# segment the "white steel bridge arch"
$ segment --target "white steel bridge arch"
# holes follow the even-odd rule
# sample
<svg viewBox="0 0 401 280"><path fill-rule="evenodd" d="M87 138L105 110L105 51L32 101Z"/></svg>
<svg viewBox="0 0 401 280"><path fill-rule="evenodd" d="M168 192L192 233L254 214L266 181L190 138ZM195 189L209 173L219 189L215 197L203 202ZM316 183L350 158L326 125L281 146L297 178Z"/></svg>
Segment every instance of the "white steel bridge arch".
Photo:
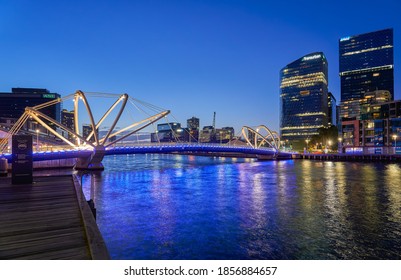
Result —
<svg viewBox="0 0 401 280"><path fill-rule="evenodd" d="M257 149L261 148L263 145L267 144L267 145L275 150L276 155L278 155L280 148L280 138L277 132L270 130L267 126L263 125L259 125L256 129L254 129L248 126L243 126L241 131L242 135L248 144L249 145L254 148ZM250 139L248 135L253 134L253 139ZM260 132L265 130L266 136L265 136Z"/></svg>
<svg viewBox="0 0 401 280"><path fill-rule="evenodd" d="M33 107L27 107L22 115L13 126L9 132L9 138L4 139L0 143L0 151L3 152L7 146L9 139L13 135L17 134L29 118L32 118L54 135L73 148L81 148L92 149L92 153L90 157L78 158L76 168L81 169L103 169L101 162L104 156L106 148L124 139L156 122L170 113L170 110L162 110L158 108L160 112L149 116L148 118L132 123L125 127L114 132L114 130L126 107L128 100L132 101L127 93L119 95L117 99L103 115L96 124L86 93L78 89L74 94L69 95L65 97L56 99ZM42 109L73 98L74 106L74 131L59 122L48 116L40 111ZM89 117L90 124L92 131L87 137L83 137L79 128L79 104L81 100ZM111 113L121 102L121 105L116 117L107 132L105 136L100 139L97 133L95 132ZM45 121L51 122L55 126L74 136L74 140L72 142L46 123ZM121 136L113 141L108 141L113 138L119 135ZM120 135L124 132L126 132L132 130L122 136ZM89 141L93 137L95 141ZM148 103L141 102L143 105ZM150 105L154 108L157 106Z"/></svg>

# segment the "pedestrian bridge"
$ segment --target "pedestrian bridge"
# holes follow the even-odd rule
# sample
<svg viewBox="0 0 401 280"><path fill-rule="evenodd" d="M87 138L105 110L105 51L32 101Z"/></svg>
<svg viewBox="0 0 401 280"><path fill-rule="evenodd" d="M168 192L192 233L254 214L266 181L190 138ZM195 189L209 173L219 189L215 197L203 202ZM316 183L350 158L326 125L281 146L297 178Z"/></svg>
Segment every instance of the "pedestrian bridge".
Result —
<svg viewBox="0 0 401 280"><path fill-rule="evenodd" d="M105 155L132 154L186 154L212 156L243 157L255 157L265 159L273 159L279 157L286 158L291 158L292 153L284 152L278 152L273 148L264 147L256 148L249 146L238 146L217 144L197 143L152 143L150 144L128 146L124 146L110 147L105 150ZM73 158L83 158L91 156L94 151L90 149L72 149L68 150L49 151L33 152L33 160L36 161L55 160ZM10 162L11 158L11 154L3 154Z"/></svg>
<svg viewBox="0 0 401 280"><path fill-rule="evenodd" d="M254 129L245 125L242 130L242 136L247 142L242 145L238 145L199 143L181 143L177 137L175 143L161 143L156 130L156 135L159 142L142 145L138 144L131 146L121 146L124 140L150 126L169 115L171 110L166 110L136 99L126 94L119 95L102 93L86 93L79 90L73 94L32 107L26 107L25 111L8 132L8 136L0 140L0 153L4 152L9 145L12 136L23 132L23 128L33 121L42 126L50 133L70 147L71 148L57 151L39 151L39 130L36 128L36 151L33 155L33 160L38 161L76 158L75 169L103 169L102 160L104 156L120 154L145 154L149 153L178 154L186 154L212 156L245 157L256 157L260 159L271 159L291 157L290 153L281 152L280 139L277 133L262 125ZM73 129L49 117L41 110L69 100L73 101L74 107L74 124ZM102 97L117 99L104 114L100 113L96 122L87 97L98 99ZM90 133L84 134L80 129L79 103L83 102L84 108L90 123ZM109 115L112 120L106 134L102 136L98 135L99 129ZM133 118L130 109L127 104L146 115L145 119ZM129 120L130 116L133 122L118 128L119 119ZM176 134L170 126L172 136ZM10 161L11 155L4 155Z"/></svg>

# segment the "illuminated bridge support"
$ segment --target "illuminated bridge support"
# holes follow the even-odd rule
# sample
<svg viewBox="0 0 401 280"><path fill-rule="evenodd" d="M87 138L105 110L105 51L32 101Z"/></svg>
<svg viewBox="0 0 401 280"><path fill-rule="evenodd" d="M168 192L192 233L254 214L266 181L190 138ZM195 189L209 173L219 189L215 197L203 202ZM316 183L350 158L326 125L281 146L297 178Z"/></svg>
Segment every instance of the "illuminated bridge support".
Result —
<svg viewBox="0 0 401 280"><path fill-rule="evenodd" d="M100 145L96 146L90 155L91 156L82 157L78 157L76 163L74 167L77 170L104 170L104 165L103 167L102 161L105 155L105 150L104 146Z"/></svg>

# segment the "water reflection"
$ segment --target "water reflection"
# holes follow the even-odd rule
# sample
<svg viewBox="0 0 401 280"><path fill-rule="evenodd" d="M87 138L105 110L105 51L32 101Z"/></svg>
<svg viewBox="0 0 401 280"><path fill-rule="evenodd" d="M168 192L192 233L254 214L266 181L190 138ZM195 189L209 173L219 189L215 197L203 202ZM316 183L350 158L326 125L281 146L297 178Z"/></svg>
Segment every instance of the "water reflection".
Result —
<svg viewBox="0 0 401 280"><path fill-rule="evenodd" d="M390 215L389 220L396 223L401 223L401 169L400 165L394 164L390 164L386 166L385 173L385 183L386 189L388 193L388 198L390 202L388 211Z"/></svg>
<svg viewBox="0 0 401 280"><path fill-rule="evenodd" d="M105 159L106 170L100 175L84 177L85 195L95 200L98 212L98 223L113 258L118 259L377 259L399 259L401 250L401 167L396 164L353 163L310 161L274 161L258 162L254 160L166 155L137 155L133 156L112 156Z"/></svg>

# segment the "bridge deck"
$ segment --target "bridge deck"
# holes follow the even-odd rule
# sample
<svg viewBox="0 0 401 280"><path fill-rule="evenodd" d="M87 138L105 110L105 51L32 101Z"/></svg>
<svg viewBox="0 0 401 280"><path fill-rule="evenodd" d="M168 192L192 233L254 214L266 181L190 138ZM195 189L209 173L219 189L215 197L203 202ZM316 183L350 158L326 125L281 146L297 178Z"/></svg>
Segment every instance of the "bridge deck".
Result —
<svg viewBox="0 0 401 280"><path fill-rule="evenodd" d="M0 259L90 259L94 258L90 242L87 236L88 229L84 221L86 216L81 211L81 207L72 176L54 176L50 177L34 177L34 184L12 185L10 178L0 178Z"/></svg>
<svg viewBox="0 0 401 280"><path fill-rule="evenodd" d="M217 144L179 143L152 143L150 144L127 146L120 146L107 148L105 152L106 155L124 154L138 154L157 153L164 154L177 153L185 154L189 153L195 155L208 155L206 156L224 155L236 157L255 157L258 155L272 155L276 154L276 150L272 148L255 148L248 146L232 146L224 144L221 145ZM44 152L33 153L33 161L55 160L73 158L83 158L90 157L94 151L91 150L62 150L64 151ZM4 154L3 156L11 163L11 154Z"/></svg>

